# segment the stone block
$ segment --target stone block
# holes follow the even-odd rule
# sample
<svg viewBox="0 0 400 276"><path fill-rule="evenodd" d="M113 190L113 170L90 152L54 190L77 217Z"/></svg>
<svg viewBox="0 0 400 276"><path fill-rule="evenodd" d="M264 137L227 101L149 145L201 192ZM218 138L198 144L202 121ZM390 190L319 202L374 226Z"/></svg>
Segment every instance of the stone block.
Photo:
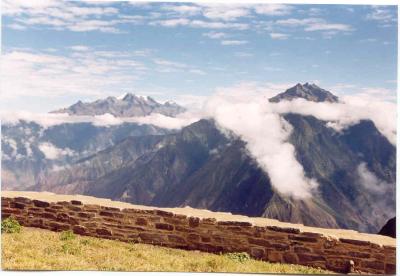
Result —
<svg viewBox="0 0 400 276"><path fill-rule="evenodd" d="M201 220L201 223L211 225L215 225L217 222L218 221L214 218L205 218Z"/></svg>
<svg viewBox="0 0 400 276"><path fill-rule="evenodd" d="M187 235L187 240L192 242L196 242L200 241L200 235L192 233L191 233Z"/></svg>
<svg viewBox="0 0 400 276"><path fill-rule="evenodd" d="M166 243L166 237L164 234L154 233L141 233L140 232L139 237L143 242L153 244L161 245Z"/></svg>
<svg viewBox="0 0 400 276"><path fill-rule="evenodd" d="M362 252L355 252L355 251L353 252L351 251L346 254L353 257L361 258L363 258L367 259L371 257L371 254L370 253Z"/></svg>
<svg viewBox="0 0 400 276"><path fill-rule="evenodd" d="M112 207L104 206L99 207L103 210L115 212L120 212L121 210L120 208Z"/></svg>
<svg viewBox="0 0 400 276"><path fill-rule="evenodd" d="M284 253L283 254L283 259L285 263L296 264L298 263L298 259L296 254L290 252L286 252Z"/></svg>
<svg viewBox="0 0 400 276"><path fill-rule="evenodd" d="M263 248L255 247L251 247L250 249L250 253L249 253L252 258L259 260L259 259L263 259L265 254L265 252Z"/></svg>
<svg viewBox="0 0 400 276"><path fill-rule="evenodd" d="M396 274L396 264L392 263L386 263L385 268L385 274L389 274L393 275Z"/></svg>
<svg viewBox="0 0 400 276"><path fill-rule="evenodd" d="M77 213L78 217L83 218L92 218L96 215L95 214L88 212L79 212Z"/></svg>
<svg viewBox="0 0 400 276"><path fill-rule="evenodd" d="M32 202L32 200L28 198L22 197L15 197L14 199L10 199L8 200L20 203L23 203L27 205L30 205Z"/></svg>
<svg viewBox="0 0 400 276"><path fill-rule="evenodd" d="M41 214L42 217L47 219L56 220L57 220L57 218L56 214L47 212L45 212Z"/></svg>
<svg viewBox="0 0 400 276"><path fill-rule="evenodd" d="M112 234L111 230L103 228L98 228L97 230L96 228L96 233L100 235L107 236L111 236Z"/></svg>
<svg viewBox="0 0 400 276"><path fill-rule="evenodd" d="M289 250L289 245L284 243L270 243L270 245L268 247L278 251L284 251Z"/></svg>
<svg viewBox="0 0 400 276"><path fill-rule="evenodd" d="M318 239L317 238L304 236L289 235L288 238L291 240L299 241L303 242L312 243L317 243L318 241Z"/></svg>
<svg viewBox="0 0 400 276"><path fill-rule="evenodd" d="M70 225L56 222L49 222L48 224L51 230L56 231L63 231L70 230Z"/></svg>
<svg viewBox="0 0 400 276"><path fill-rule="evenodd" d="M300 232L300 230L295 228L285 228L274 226L266 226L266 230L267 229L271 231L287 233L295 234L299 234Z"/></svg>
<svg viewBox="0 0 400 276"><path fill-rule="evenodd" d="M349 239L340 238L339 241L343 242L341 243L346 243L355 245L360 246L369 246L371 243L368 241L363 241L359 240Z"/></svg>
<svg viewBox="0 0 400 276"><path fill-rule="evenodd" d="M144 218L142 217L140 217L136 219L135 224L138 225L144 226L148 225L148 221Z"/></svg>
<svg viewBox="0 0 400 276"><path fill-rule="evenodd" d="M33 200L33 202L34 206L43 208L48 207L51 205L47 202L38 200Z"/></svg>
<svg viewBox="0 0 400 276"><path fill-rule="evenodd" d="M76 212L80 212L82 211L82 207L81 206L73 205L67 205L69 206L65 206L70 210Z"/></svg>
<svg viewBox="0 0 400 276"><path fill-rule="evenodd" d="M100 211L99 214L101 216L114 217L114 213L113 212L105 211Z"/></svg>
<svg viewBox="0 0 400 276"><path fill-rule="evenodd" d="M156 229L171 231L173 231L174 228L173 225L164 223L156 223L155 226Z"/></svg>
<svg viewBox="0 0 400 276"><path fill-rule="evenodd" d="M72 227L72 231L77 234L83 235L87 233L87 229L85 227L77 225L76 225Z"/></svg>
<svg viewBox="0 0 400 276"><path fill-rule="evenodd" d="M250 227L253 225L249 222L232 221L218 221L217 223L218 225L229 226L233 226L246 227Z"/></svg>
<svg viewBox="0 0 400 276"><path fill-rule="evenodd" d="M154 214L159 216L166 217L172 217L175 215L171 212L169 212L161 210L154 210Z"/></svg>
<svg viewBox="0 0 400 276"><path fill-rule="evenodd" d="M211 238L208 236L202 236L201 239L201 241L207 243L211 242Z"/></svg>
<svg viewBox="0 0 400 276"><path fill-rule="evenodd" d="M265 247L268 247L272 244L268 241L263 239L249 238L248 237L248 242L251 244L257 245Z"/></svg>
<svg viewBox="0 0 400 276"><path fill-rule="evenodd" d="M282 262L282 253L280 252L272 251L268 251L267 254L267 260L270 262Z"/></svg>
<svg viewBox="0 0 400 276"><path fill-rule="evenodd" d="M168 240L173 243L182 244L186 244L186 243L185 239L177 235L168 235Z"/></svg>
<svg viewBox="0 0 400 276"><path fill-rule="evenodd" d="M326 260L324 256L314 254L298 253L297 254L299 261L299 263L313 262L318 261L324 261Z"/></svg>
<svg viewBox="0 0 400 276"><path fill-rule="evenodd" d="M198 227L200 222L200 219L195 217L190 217L189 220L189 226L193 228Z"/></svg>
<svg viewBox="0 0 400 276"><path fill-rule="evenodd" d="M211 253L218 253L223 252L223 248L222 246L218 246L210 244L205 244L199 243L201 244L197 244L197 249L199 249L199 250Z"/></svg>
<svg viewBox="0 0 400 276"><path fill-rule="evenodd" d="M26 204L18 202L15 202L12 204L14 208L20 209L24 209L26 208Z"/></svg>
<svg viewBox="0 0 400 276"><path fill-rule="evenodd" d="M313 251L309 248L300 246L294 246L293 249L295 253L309 253Z"/></svg>
<svg viewBox="0 0 400 276"><path fill-rule="evenodd" d="M362 261L361 264L362 267L374 269L381 271L382 269L382 272L385 268L385 265L383 261Z"/></svg>

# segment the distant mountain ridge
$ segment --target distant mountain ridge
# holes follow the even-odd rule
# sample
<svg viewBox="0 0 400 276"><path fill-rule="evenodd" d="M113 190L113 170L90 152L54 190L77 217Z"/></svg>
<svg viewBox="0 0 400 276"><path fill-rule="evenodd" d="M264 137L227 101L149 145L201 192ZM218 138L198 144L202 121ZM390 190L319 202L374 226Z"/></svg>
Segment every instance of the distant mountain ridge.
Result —
<svg viewBox="0 0 400 276"><path fill-rule="evenodd" d="M288 89L284 92L277 95L269 99L269 102L275 103L279 102L283 100L287 100L289 101L298 98L302 98L309 101L318 102L326 102L337 103L339 100L339 98L328 91L321 88L314 84L307 83L303 84L298 83L295 86Z"/></svg>
<svg viewBox="0 0 400 276"><path fill-rule="evenodd" d="M88 116L102 115L108 113L118 117L133 117L146 116L155 113L161 114L167 116L174 117L178 114L184 112L185 108L173 102L167 102L162 104L149 97L138 96L128 92L121 100L115 97L108 97L105 99L101 99L91 102L86 103L79 101L69 107L53 111L50 113L66 113L70 115L90 115Z"/></svg>

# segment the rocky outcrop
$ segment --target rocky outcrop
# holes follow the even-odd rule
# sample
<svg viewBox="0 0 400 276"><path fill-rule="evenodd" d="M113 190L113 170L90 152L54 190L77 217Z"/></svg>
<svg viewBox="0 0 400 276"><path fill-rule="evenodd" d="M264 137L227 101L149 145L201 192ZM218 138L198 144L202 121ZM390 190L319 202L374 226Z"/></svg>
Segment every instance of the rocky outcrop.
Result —
<svg viewBox="0 0 400 276"><path fill-rule="evenodd" d="M284 100L289 101L300 98L310 101L319 102L326 102L335 103L339 102L338 97L334 95L330 92L321 88L314 84L307 83L303 84L298 83L297 85L288 89L284 92L277 95L269 99L269 102L276 103Z"/></svg>
<svg viewBox="0 0 400 276"><path fill-rule="evenodd" d="M322 268L341 273L358 272L377 274L395 274L395 258L396 248L392 246L383 246L375 244L372 237L370 241L341 238L337 239L325 236L320 233L304 232L296 228L284 228L276 226L256 226L249 222L237 221L218 221L213 218L202 218L192 217L156 209L122 209L92 204L84 204L78 200L51 202L21 197L2 197L2 219L12 216L25 226L42 228L57 231L71 230L77 234L101 238L112 239L128 242L137 242L190 250L198 250L212 253L229 252L248 252L253 258L273 262L298 264Z"/></svg>
<svg viewBox="0 0 400 276"><path fill-rule="evenodd" d="M396 217L392 218L382 227L378 234L388 236L394 238L396 238Z"/></svg>

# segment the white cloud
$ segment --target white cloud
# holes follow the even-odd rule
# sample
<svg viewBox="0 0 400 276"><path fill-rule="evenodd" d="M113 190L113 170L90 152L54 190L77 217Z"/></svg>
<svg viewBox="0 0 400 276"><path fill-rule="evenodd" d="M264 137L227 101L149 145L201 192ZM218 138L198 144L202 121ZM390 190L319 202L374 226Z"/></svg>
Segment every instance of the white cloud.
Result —
<svg viewBox="0 0 400 276"><path fill-rule="evenodd" d="M243 45L248 43L248 41L244 40L222 40L221 43L221 45Z"/></svg>
<svg viewBox="0 0 400 276"><path fill-rule="evenodd" d="M288 34L280 33L270 33L270 37L275 40L284 40L288 39L289 35Z"/></svg>
<svg viewBox="0 0 400 276"><path fill-rule="evenodd" d="M190 20L186 18L179 18L177 19L170 19L158 20L150 22L149 24L154 26L158 25L167 27L186 26L194 28L217 29L234 29L243 30L248 29L249 25L244 23L222 22L209 21L199 20Z"/></svg>
<svg viewBox="0 0 400 276"><path fill-rule="evenodd" d="M322 23L318 23L312 24L305 28L305 31L323 31L327 30L346 31L351 31L352 29L349 25L343 24L338 24L326 23L320 22Z"/></svg>
<svg viewBox="0 0 400 276"><path fill-rule="evenodd" d="M230 23L220 22L211 22L199 20L192 20L190 26L197 28L201 28L218 29L232 29L245 30L249 28L248 24L242 23L234 23L228 22Z"/></svg>
<svg viewBox="0 0 400 276"><path fill-rule="evenodd" d="M116 117L108 113L103 115L91 116L71 116L67 114L57 113L46 113L42 114L20 111L18 112L1 112L1 119L4 124L17 124L20 120L29 121L27 122L33 121L47 128L56 125L67 123L91 123L96 126L106 126L118 125L124 123L151 124L160 127L170 129L178 129L190 124L201 119L197 113L191 112L182 113L175 117L171 117L160 114L154 113L147 116L139 117ZM59 154L67 155L71 155L72 153L66 149L62 151L56 148L52 145L48 143L44 143L40 149L46 155L48 159L55 159Z"/></svg>
<svg viewBox="0 0 400 276"><path fill-rule="evenodd" d="M386 182L377 178L375 174L368 170L366 163L361 163L357 168L357 175L358 173L360 183L368 190L375 195L377 194L381 194L381 195L386 193L390 187L390 185Z"/></svg>
<svg viewBox="0 0 400 276"><path fill-rule="evenodd" d="M177 13L182 16L193 16L198 14L203 10L200 7L191 5L167 5L162 7L163 10L170 11Z"/></svg>
<svg viewBox="0 0 400 276"><path fill-rule="evenodd" d="M90 50L91 49L87 46L81 45L76 45L68 47L72 50L76 51L80 51L85 52Z"/></svg>
<svg viewBox="0 0 400 276"><path fill-rule="evenodd" d="M393 22L396 20L394 15L391 10L386 7L375 6L371 8L371 12L367 14L366 18L369 20L373 20L378 21L384 23L388 23Z"/></svg>
<svg viewBox="0 0 400 276"><path fill-rule="evenodd" d="M51 160L60 158L61 156L72 155L74 154L73 150L66 148L64 149L58 148L51 143L49 142L45 142L38 145L41 152L45 155L46 159L50 159Z"/></svg>
<svg viewBox="0 0 400 276"><path fill-rule="evenodd" d="M152 61L158 65L168 66L172 67L183 68L187 68L188 66L187 64L171 61L163 59L157 58L159 59L155 59Z"/></svg>
<svg viewBox="0 0 400 276"><path fill-rule="evenodd" d="M222 128L231 131L246 143L246 147L249 152L255 159L263 170L267 172L274 188L279 192L285 195L303 199L311 196L312 192L318 185L315 180L306 178L302 167L295 157L295 151L294 146L287 141L293 128L277 113L273 112L271 105L267 103L262 95L250 94L240 90L236 93L230 90L228 93L220 92L210 98L205 105L205 114L215 119L218 125Z"/></svg>
<svg viewBox="0 0 400 276"><path fill-rule="evenodd" d="M259 14L273 16L281 16L290 14L293 9L294 8L288 5L278 4L268 4L266 5L257 5L255 8L255 12Z"/></svg>
<svg viewBox="0 0 400 276"><path fill-rule="evenodd" d="M7 24L6 27L7 27L14 30L25 30L27 29L26 26L21 25L16 23L10 23L12 24Z"/></svg>
<svg viewBox="0 0 400 276"><path fill-rule="evenodd" d="M210 19L214 20L233 21L239 19L237 18L248 16L250 12L248 9L242 8L236 8L235 6L225 5L219 5L217 6L209 7L204 11L203 12L203 16Z"/></svg>
<svg viewBox="0 0 400 276"><path fill-rule="evenodd" d="M203 33L202 35L207 37L211 39L219 39L227 37L227 34L222 32L206 32L208 33Z"/></svg>
<svg viewBox="0 0 400 276"><path fill-rule="evenodd" d="M145 67L140 63L130 58L104 57L100 57L91 52L73 51L71 56L67 56L45 53L39 53L28 51L11 51L3 53L1 66L2 70L1 83L1 96L3 100L13 98L29 96L44 97L54 97L70 95L100 95L106 93L117 93L116 88L122 85L132 86L138 75L141 75ZM129 74L126 70L130 70Z"/></svg>
<svg viewBox="0 0 400 276"><path fill-rule="evenodd" d="M172 61L164 59L158 58L156 58L152 60L154 61L153 62L160 67L155 68L158 72L165 73L186 72L199 75L205 75L206 73L202 70L189 65L184 63Z"/></svg>
<svg viewBox="0 0 400 276"><path fill-rule="evenodd" d="M353 31L353 28L349 25L345 24L333 23L328 22L324 19L320 18L308 18L302 19L290 18L288 19L278 20L274 23L279 26L294 27L303 27L305 31L309 32L316 31Z"/></svg>
<svg viewBox="0 0 400 276"><path fill-rule="evenodd" d="M328 125L340 131L365 119L373 120L377 128L392 144L396 144L396 104L391 102L381 101L375 98L360 94L361 95L345 96L342 97L342 103L317 103L299 99L291 101L286 101L274 104L274 111L280 113L287 113L291 112L306 115L310 115L322 120L331 122Z"/></svg>
<svg viewBox="0 0 400 276"><path fill-rule="evenodd" d="M179 18L177 19L170 19L157 21L151 24L154 24L152 25L158 24L162 26L168 27L185 26L189 24L190 22L191 21L185 18Z"/></svg>
<svg viewBox="0 0 400 276"><path fill-rule="evenodd" d="M119 33L120 31L115 25L130 21L128 20L110 20L109 17L113 15L118 15L119 10L113 7L83 6L79 5L80 3L72 1L66 1L62 2L58 1L42 0L30 1L16 0L4 0L2 10L4 16L12 17L19 25L9 25L12 29L16 27L20 29L38 25L56 30L67 30L79 32L88 31L98 31L112 33Z"/></svg>

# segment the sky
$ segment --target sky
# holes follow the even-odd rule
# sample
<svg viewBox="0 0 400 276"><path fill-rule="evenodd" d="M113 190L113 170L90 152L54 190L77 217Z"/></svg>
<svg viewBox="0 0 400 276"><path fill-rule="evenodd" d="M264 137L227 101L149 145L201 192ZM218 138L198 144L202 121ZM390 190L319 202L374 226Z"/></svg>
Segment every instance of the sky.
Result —
<svg viewBox="0 0 400 276"><path fill-rule="evenodd" d="M185 105L195 104L218 91L241 87L254 90L263 89L277 94L298 83L313 82L337 95L365 94L388 101L396 101L397 55L397 6L347 5L249 4L154 3L122 2L56 1L52 0L34 1L2 0L2 73L0 110L7 111L24 110L32 112L46 112L73 104L78 100L89 101L110 96L120 96L129 92L141 95L148 95L160 101L172 100Z"/></svg>

